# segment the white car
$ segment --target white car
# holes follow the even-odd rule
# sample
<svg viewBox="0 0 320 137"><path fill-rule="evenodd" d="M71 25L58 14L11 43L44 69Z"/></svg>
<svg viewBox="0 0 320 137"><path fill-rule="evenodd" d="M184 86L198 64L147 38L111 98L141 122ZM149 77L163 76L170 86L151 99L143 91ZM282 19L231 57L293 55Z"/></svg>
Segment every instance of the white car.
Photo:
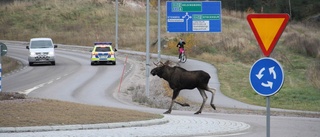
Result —
<svg viewBox="0 0 320 137"><path fill-rule="evenodd" d="M55 55L54 48L57 48L57 45L54 45L52 39L50 38L31 38L30 41L29 46L26 46L26 47L29 51L29 58L28 56L29 65L31 66L35 63L49 63L53 65L55 65Z"/></svg>

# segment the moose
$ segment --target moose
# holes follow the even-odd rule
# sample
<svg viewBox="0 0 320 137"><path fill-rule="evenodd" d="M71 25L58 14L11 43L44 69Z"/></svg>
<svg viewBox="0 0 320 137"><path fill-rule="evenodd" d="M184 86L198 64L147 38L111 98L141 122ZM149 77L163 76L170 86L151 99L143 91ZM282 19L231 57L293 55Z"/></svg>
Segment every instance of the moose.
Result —
<svg viewBox="0 0 320 137"><path fill-rule="evenodd" d="M214 95L216 90L213 88L209 88L208 85L209 79L211 78L209 74L207 72L200 70L192 71L188 71L182 67L176 66L173 67L169 66L169 60L162 64L161 60L158 64L154 63L156 67L152 69L150 73L154 76L156 75L162 78L168 82L170 87L173 91L173 93L171 103L169 109L163 114L170 114L172 110L173 104L176 103L182 106L191 106L189 105L190 104L177 102L176 99L182 89L192 89L197 88L199 91L203 99L202 105L201 105L200 109L196 112L193 114L200 114L208 97L207 96L205 92L206 91L211 92L212 94L210 106L215 110L217 109L213 103Z"/></svg>

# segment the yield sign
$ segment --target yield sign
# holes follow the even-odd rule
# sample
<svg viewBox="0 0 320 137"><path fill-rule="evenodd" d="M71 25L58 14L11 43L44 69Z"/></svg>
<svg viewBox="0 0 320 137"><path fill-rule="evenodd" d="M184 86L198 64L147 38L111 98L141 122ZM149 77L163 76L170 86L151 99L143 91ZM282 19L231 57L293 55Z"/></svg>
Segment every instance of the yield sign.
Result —
<svg viewBox="0 0 320 137"><path fill-rule="evenodd" d="M247 20L259 44L262 51L267 58L270 55L272 51L279 39L287 24L289 19L289 15L287 14L282 14L278 13L280 14L250 14L247 16Z"/></svg>

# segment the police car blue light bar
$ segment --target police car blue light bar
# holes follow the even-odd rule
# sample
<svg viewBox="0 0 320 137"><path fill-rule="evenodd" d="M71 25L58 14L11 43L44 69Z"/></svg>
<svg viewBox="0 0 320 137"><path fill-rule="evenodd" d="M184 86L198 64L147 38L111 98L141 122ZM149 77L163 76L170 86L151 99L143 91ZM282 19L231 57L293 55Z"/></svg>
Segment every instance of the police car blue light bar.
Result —
<svg viewBox="0 0 320 137"><path fill-rule="evenodd" d="M94 42L94 45L112 45L112 42Z"/></svg>

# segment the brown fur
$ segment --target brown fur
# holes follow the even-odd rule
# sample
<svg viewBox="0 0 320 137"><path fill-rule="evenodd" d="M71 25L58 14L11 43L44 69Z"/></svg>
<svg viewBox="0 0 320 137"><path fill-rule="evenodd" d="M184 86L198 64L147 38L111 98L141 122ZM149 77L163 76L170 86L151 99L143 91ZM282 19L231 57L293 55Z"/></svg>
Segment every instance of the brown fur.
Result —
<svg viewBox="0 0 320 137"><path fill-rule="evenodd" d="M214 96L215 92L215 89L209 88L208 85L209 79L211 78L209 74L206 72L201 70L193 71L187 71L186 69L176 66L172 67L168 65L169 63L168 61L165 63L160 62L160 65L157 65L157 67L151 70L151 74L154 76L156 75L164 79L168 82L171 89L173 89L173 94L171 103L169 109L164 113L166 114L170 114L172 110L173 103L175 103L179 104L183 106L189 106L189 104L184 103L180 103L175 100L179 94L182 89L192 89L197 88L202 96L203 100L202 104L200 108L195 114L199 114L201 113L207 98L205 91L212 92L211 105L214 110L216 109L213 103Z"/></svg>

